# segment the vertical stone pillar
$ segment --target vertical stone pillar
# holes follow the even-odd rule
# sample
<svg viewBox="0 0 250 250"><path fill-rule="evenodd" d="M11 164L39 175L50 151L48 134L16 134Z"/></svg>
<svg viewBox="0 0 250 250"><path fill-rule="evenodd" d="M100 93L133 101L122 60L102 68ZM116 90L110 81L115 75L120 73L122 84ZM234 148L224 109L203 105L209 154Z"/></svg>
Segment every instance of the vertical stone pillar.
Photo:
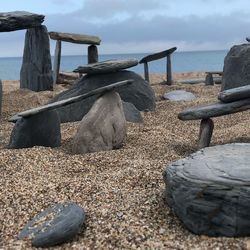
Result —
<svg viewBox="0 0 250 250"><path fill-rule="evenodd" d="M146 62L144 62L144 72L145 80L149 82L149 70L148 63Z"/></svg>
<svg viewBox="0 0 250 250"><path fill-rule="evenodd" d="M54 57L54 61L53 74L53 84L54 86L57 82L59 74L60 69L61 55L61 41L59 40L57 40L56 45Z"/></svg>
<svg viewBox="0 0 250 250"><path fill-rule="evenodd" d="M167 66L166 64L167 70L166 69L167 73L167 77L166 75L167 79L167 85L172 85L172 70L171 59L171 55L169 55L171 54L167 55Z"/></svg>
<svg viewBox="0 0 250 250"><path fill-rule="evenodd" d="M53 86L52 67L51 62L50 49L49 38L46 26L45 25L32 28L27 30L25 38L25 43L24 50L23 59L20 76L20 88L27 88L36 92L40 91L49 90L53 90Z"/></svg>
<svg viewBox="0 0 250 250"><path fill-rule="evenodd" d="M98 62L98 51L97 46L93 45L89 45L91 46L88 46L88 64L94 63Z"/></svg>

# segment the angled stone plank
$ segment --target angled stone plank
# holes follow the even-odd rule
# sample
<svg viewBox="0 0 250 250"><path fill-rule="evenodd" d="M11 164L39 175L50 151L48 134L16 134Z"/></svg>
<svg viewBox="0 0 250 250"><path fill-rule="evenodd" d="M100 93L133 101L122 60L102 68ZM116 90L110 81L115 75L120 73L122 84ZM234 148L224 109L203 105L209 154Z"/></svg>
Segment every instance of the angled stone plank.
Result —
<svg viewBox="0 0 250 250"><path fill-rule="evenodd" d="M216 117L234 113L244 111L250 109L250 98L241 100L229 103L219 103L221 102L200 106L194 107L187 109L183 111L178 114L178 118L181 120L190 120L207 119L211 117Z"/></svg>
<svg viewBox="0 0 250 250"><path fill-rule="evenodd" d="M160 59L166 57L174 52L177 48L178 47L174 47L172 48L171 48L167 50L152 54L149 55L143 58L139 61L140 64L146 62L148 62Z"/></svg>
<svg viewBox="0 0 250 250"><path fill-rule="evenodd" d="M74 43L81 44L100 45L101 41L100 37L87 35L82 34L70 33L57 32L51 31L53 32L49 32L49 35L51 39L56 40L61 40L61 41Z"/></svg>
<svg viewBox="0 0 250 250"><path fill-rule="evenodd" d="M63 100L45 105L32 109L22 112L21 112L14 116L15 117L18 119L20 118L18 117L28 117L45 111L50 110L80 101L94 95L101 94L104 92L109 91L116 89L116 88L125 85L134 83L133 82L133 80L124 80L126 81L117 82L91 91L85 94L77 96ZM9 121L11 120L12 122L14 121L12 117Z"/></svg>
<svg viewBox="0 0 250 250"><path fill-rule="evenodd" d="M138 60L134 59L127 59L123 60L111 60L95 63L80 66L72 72L91 74L97 74L113 72L132 67L137 65L138 64Z"/></svg>
<svg viewBox="0 0 250 250"><path fill-rule="evenodd" d="M235 101L240 100L247 98L250 98L250 85L245 85L247 86L237 87L239 88L234 88L223 91L218 94L218 99L226 103Z"/></svg>
<svg viewBox="0 0 250 250"><path fill-rule="evenodd" d="M205 83L205 78L193 78L191 79L187 79L179 80L176 82L183 84L196 84Z"/></svg>
<svg viewBox="0 0 250 250"><path fill-rule="evenodd" d="M24 11L16 11L12 12L5 12L0 13L0 32L8 32L17 30L28 29L33 27L40 26L43 21L44 21L44 15L36 14Z"/></svg>

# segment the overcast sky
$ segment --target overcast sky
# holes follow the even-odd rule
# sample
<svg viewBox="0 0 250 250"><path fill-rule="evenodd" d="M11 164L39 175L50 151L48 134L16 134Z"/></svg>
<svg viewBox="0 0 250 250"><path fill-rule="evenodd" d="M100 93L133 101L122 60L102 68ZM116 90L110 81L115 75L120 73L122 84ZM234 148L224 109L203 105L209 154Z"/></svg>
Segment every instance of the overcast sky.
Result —
<svg viewBox="0 0 250 250"><path fill-rule="evenodd" d="M245 43L245 37L250 35L250 4L249 0L39 0L27 0L23 1L17 0L1 0L1 12L6 12L18 10L23 10L46 15L44 24L46 25L49 31L55 31L68 32L92 35L97 35L103 40L99 48L99 53L103 54L112 53L126 53L155 52L166 49L170 47L177 46L179 51L229 49L233 44ZM0 57L9 56L21 56L23 51L25 31L18 31L14 32L0 33ZM79 45L63 43L63 55L80 54L86 54L88 48L84 45ZM51 41L51 53L54 54L54 42Z"/></svg>

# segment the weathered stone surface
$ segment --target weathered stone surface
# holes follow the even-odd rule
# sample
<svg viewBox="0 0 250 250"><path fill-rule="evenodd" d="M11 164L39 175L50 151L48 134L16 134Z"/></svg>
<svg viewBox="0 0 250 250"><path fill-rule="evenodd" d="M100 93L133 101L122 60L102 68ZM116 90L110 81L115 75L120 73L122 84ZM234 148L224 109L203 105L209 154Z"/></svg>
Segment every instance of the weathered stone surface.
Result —
<svg viewBox="0 0 250 250"><path fill-rule="evenodd" d="M131 79L135 81L128 86L121 86L116 89L120 96L123 101L132 103L140 111L145 111L143 110L152 111L155 109L155 97L154 92L148 82L140 76L132 71L122 71L108 74L92 75L88 75L83 77L76 82L70 89L61 93L50 101L54 102L87 93L92 90L98 88L105 86L109 83ZM89 111L98 96L93 96L80 102L62 107L57 109L61 120L61 122L78 121L82 119L85 114Z"/></svg>
<svg viewBox="0 0 250 250"><path fill-rule="evenodd" d="M181 120L190 120L203 119L207 119L211 117L214 117L221 116L238 112L243 111L244 111L250 108L250 98L246 99L245 99L229 103L216 103L205 105L189 108L183 111L178 114L178 118Z"/></svg>
<svg viewBox="0 0 250 250"><path fill-rule="evenodd" d="M2 103L3 91L2 82L0 79L0 118L2 114Z"/></svg>
<svg viewBox="0 0 250 250"><path fill-rule="evenodd" d="M109 150L116 149L121 147L125 139L126 135L126 121L120 97L116 92L108 92L95 101L93 106L87 114L83 118L81 122L77 132L73 140L72 152L78 154L82 154L92 152L104 151Z"/></svg>
<svg viewBox="0 0 250 250"><path fill-rule="evenodd" d="M33 27L40 26L41 24L44 20L44 15L41 15L28 12L24 11L13 11L15 12L10 12L0 13L0 32L6 32L24 29L28 29Z"/></svg>
<svg viewBox="0 0 250 250"><path fill-rule="evenodd" d="M29 29L26 33L25 39L25 43L23 59L20 77L20 88L27 88L31 90L36 91L53 90L53 84L52 69L50 51L49 39L46 26L41 26Z"/></svg>
<svg viewBox="0 0 250 250"><path fill-rule="evenodd" d="M240 100L247 98L250 98L250 85L246 85L241 87L230 89L223 91L218 94L218 99L222 101L222 102L226 102L226 103L235 101Z"/></svg>
<svg viewBox="0 0 250 250"><path fill-rule="evenodd" d="M173 101L190 101L196 98L194 94L193 93L182 90L175 90L177 91L173 91L165 93L163 97L168 100Z"/></svg>
<svg viewBox="0 0 250 250"><path fill-rule="evenodd" d="M49 207L42 212L29 222L27 224L20 233L18 237L21 240L28 238L30 238L33 246L38 247L48 247L57 245L65 242L72 239L80 230L85 220L85 211L81 207L74 203L66 203L62 204L56 204Z"/></svg>
<svg viewBox="0 0 250 250"><path fill-rule="evenodd" d="M61 40L61 41L74 43L81 44L87 44L100 45L101 40L100 38L96 36L92 36L79 34L72 33L54 32L49 32L49 35L51 39L56 40Z"/></svg>
<svg viewBox="0 0 250 250"><path fill-rule="evenodd" d="M60 121L59 117L56 111L46 111L35 115L30 117L18 119L17 120L11 134L10 140L8 148L17 149L22 148L26 148L35 146L56 147L60 146L61 144Z"/></svg>
<svg viewBox="0 0 250 250"><path fill-rule="evenodd" d="M165 197L168 204L183 223L189 230L196 234L205 234L211 236L227 236L231 237L240 236L250 236L250 218L249 214L250 200L250 169L249 165L250 157L250 144L228 144L226 145L221 145L204 149L193 154L186 158L175 162L168 166L163 174L166 185Z"/></svg>
<svg viewBox="0 0 250 250"><path fill-rule="evenodd" d="M237 45L232 47L225 58L222 79L222 91L225 90L238 87L243 86L250 84L250 45L249 43L247 44Z"/></svg>
<svg viewBox="0 0 250 250"><path fill-rule="evenodd" d="M134 59L127 59L123 60L111 60L100 62L80 66L72 72L91 74L97 74L108 73L123 70L121 69L126 69L137 65L138 64L138 60Z"/></svg>
<svg viewBox="0 0 250 250"><path fill-rule="evenodd" d="M143 122L143 118L139 110L131 103L126 102L122 102L123 106L123 110L125 115L126 121L134 123L141 123Z"/></svg>

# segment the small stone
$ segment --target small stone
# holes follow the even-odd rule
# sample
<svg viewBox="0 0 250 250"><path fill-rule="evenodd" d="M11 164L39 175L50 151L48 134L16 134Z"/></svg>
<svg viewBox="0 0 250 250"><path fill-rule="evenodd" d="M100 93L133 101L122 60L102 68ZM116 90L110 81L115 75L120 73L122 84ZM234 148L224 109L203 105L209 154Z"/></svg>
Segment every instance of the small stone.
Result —
<svg viewBox="0 0 250 250"><path fill-rule="evenodd" d="M182 90L175 90L177 91L173 91L165 93L163 97L168 100L173 101L190 101L196 98L194 94L193 93Z"/></svg>

